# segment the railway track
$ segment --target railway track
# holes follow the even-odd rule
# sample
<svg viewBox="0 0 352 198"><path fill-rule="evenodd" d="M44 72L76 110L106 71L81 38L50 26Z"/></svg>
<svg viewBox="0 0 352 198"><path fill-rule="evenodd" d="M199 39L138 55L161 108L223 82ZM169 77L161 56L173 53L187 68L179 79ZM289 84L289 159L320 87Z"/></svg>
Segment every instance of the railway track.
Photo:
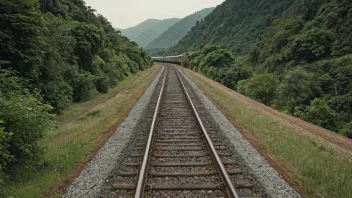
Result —
<svg viewBox="0 0 352 198"><path fill-rule="evenodd" d="M116 182L111 184L112 190L117 197L216 197L251 198L260 198L253 192L253 185L245 181L241 181L241 176L242 172L226 143L213 125L203 111L197 111L197 106L187 90L181 74L174 67L165 67L163 74L164 76L158 86L159 93L154 98L150 105L152 107L147 113L144 121L140 128L141 129L133 143L128 150L128 155L123 162L122 167L116 173L119 178Z"/></svg>

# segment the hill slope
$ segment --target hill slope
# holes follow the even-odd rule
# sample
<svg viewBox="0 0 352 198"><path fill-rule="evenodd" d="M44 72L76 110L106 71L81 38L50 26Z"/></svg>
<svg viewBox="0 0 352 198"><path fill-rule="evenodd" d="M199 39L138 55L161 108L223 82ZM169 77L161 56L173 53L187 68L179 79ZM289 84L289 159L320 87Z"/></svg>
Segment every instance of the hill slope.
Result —
<svg viewBox="0 0 352 198"><path fill-rule="evenodd" d="M239 55L245 54L248 50L248 45L253 45L256 41L259 35L263 33L265 29L271 25L275 19L283 16L293 4L296 0L286 0L280 1L276 0L272 1L252 0L248 1L240 0L228 0L219 6L209 15L205 18L204 22L197 24L187 36L186 36L173 48L172 52L178 53L186 51L190 49L198 49L206 45L215 44L219 45L220 47L224 47Z"/></svg>
<svg viewBox="0 0 352 198"><path fill-rule="evenodd" d="M151 42L163 33L171 26L173 25L181 19L174 18L170 18L172 19L167 19L159 21L160 22L151 27L138 36L135 40L139 45L140 46L144 48L145 47Z"/></svg>
<svg viewBox="0 0 352 198"><path fill-rule="evenodd" d="M350 0L316 0L312 1L292 0L275 0L271 1L253 0L227 0L210 14L177 44L170 49L169 54L178 54L189 51L198 50L184 59L184 66L202 73L223 84L267 105L303 119L317 125L340 133L352 138L352 13L352 5ZM231 51L230 53L212 46L204 48L205 46L214 44Z"/></svg>
<svg viewBox="0 0 352 198"><path fill-rule="evenodd" d="M148 45L147 44L146 49L150 49L161 48L166 49L176 44L181 39L195 26L197 21L201 21L202 20L215 9L213 8L207 8L186 17L177 22L161 35Z"/></svg>
<svg viewBox="0 0 352 198"><path fill-rule="evenodd" d="M149 19L134 27L129 28L124 30L121 30L122 35L126 36L127 37L131 40L136 42L140 47L145 47L156 38L164 32L171 26L180 20L180 19L175 18L171 18L169 19L160 20L154 19Z"/></svg>
<svg viewBox="0 0 352 198"><path fill-rule="evenodd" d="M117 30L121 31L121 35L125 36L131 40L134 40L139 36L145 31L149 29L150 27L154 27L156 25L161 21L157 19L149 19L145 21L133 27L132 27L125 29L119 29Z"/></svg>

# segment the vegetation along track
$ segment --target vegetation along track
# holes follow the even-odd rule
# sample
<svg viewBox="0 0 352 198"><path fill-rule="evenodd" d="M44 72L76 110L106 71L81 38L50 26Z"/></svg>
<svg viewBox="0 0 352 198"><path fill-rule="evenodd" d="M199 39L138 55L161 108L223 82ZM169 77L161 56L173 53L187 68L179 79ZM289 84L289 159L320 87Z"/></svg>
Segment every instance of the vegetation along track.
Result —
<svg viewBox="0 0 352 198"><path fill-rule="evenodd" d="M217 128L204 111L198 112L195 103L186 88L181 75L175 68L169 66L164 71L164 76L157 88L145 117L136 136L126 151L126 156L118 169L108 181L108 188L102 193L102 197L226 197L249 197L253 198L262 197L263 194L258 192L251 183L242 176L242 171L222 137L218 132Z"/></svg>

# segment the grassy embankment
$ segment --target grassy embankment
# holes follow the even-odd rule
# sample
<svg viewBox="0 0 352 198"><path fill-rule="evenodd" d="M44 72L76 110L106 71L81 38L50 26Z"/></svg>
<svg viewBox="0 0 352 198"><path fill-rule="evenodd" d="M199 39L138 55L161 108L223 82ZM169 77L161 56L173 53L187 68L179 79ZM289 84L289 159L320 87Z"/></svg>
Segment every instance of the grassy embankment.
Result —
<svg viewBox="0 0 352 198"><path fill-rule="evenodd" d="M70 108L57 117L58 124L56 128L41 141L40 145L46 148L46 153L45 158L47 162L47 166L40 170L19 170L16 174L0 193L1 196L8 197L60 197L60 195L71 181L76 177L84 167L108 139L127 116L133 106L143 94L160 70L160 66L155 66L147 70L128 77L107 93L85 103L75 104Z"/></svg>
<svg viewBox="0 0 352 198"><path fill-rule="evenodd" d="M284 178L305 197L327 197L352 198L352 158L342 156L336 153L332 149L317 143L306 136L284 125L270 116L265 115L255 107L247 104L225 90L226 88L192 71L181 68L190 78L203 92L225 115L257 149Z"/></svg>

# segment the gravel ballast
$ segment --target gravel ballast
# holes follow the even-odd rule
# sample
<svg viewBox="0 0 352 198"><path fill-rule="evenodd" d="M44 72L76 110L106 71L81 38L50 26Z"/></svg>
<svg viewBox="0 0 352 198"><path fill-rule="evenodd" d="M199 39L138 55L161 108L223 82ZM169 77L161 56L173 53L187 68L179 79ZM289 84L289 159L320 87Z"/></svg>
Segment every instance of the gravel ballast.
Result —
<svg viewBox="0 0 352 198"><path fill-rule="evenodd" d="M241 134L233 125L222 113L200 90L184 73L180 70L186 80L198 97L203 104L204 108L206 108L211 116L217 124L220 129L234 148L234 152L240 155L241 158L244 162L251 170L252 174L256 177L258 181L264 189L267 195L274 198L297 198L302 197L282 178L281 178L277 171L272 168L269 164L245 138Z"/></svg>
<svg viewBox="0 0 352 198"><path fill-rule="evenodd" d="M149 87L143 95L135 105L130 112L128 116L125 120L119 127L115 133L107 142L101 149L95 157L86 167L79 176L74 182L67 190L63 196L64 198L81 197L87 198L94 197L98 197L105 180L109 175L109 173L115 169L118 165L118 160L121 155L122 150L126 147L133 133L132 133L137 126L138 122L143 116L144 112L148 105L161 76L163 68Z"/></svg>
<svg viewBox="0 0 352 198"><path fill-rule="evenodd" d="M151 102L153 94L160 80L163 68L141 98L132 109L126 119L98 153L94 159L90 162L71 186L67 190L63 197L67 198L76 197L106 197L104 193L107 189L107 185L112 174L118 170L119 164L125 154L131 152L126 150L131 143L131 139L135 138L134 130L141 127L140 123L143 117L145 117L147 107ZM246 168L250 172L248 177L253 184L258 183L258 192L265 191L265 197L271 197L276 198L280 197L291 198L298 198L301 196L292 188L291 188L256 150L241 134L233 125L217 108L198 88L185 74L181 71L185 80L192 91L193 95L197 97L201 106L209 112L208 118L212 118L223 135L226 138L232 152L239 156L235 159L242 161L238 164L245 164ZM247 178L247 173L243 175Z"/></svg>

